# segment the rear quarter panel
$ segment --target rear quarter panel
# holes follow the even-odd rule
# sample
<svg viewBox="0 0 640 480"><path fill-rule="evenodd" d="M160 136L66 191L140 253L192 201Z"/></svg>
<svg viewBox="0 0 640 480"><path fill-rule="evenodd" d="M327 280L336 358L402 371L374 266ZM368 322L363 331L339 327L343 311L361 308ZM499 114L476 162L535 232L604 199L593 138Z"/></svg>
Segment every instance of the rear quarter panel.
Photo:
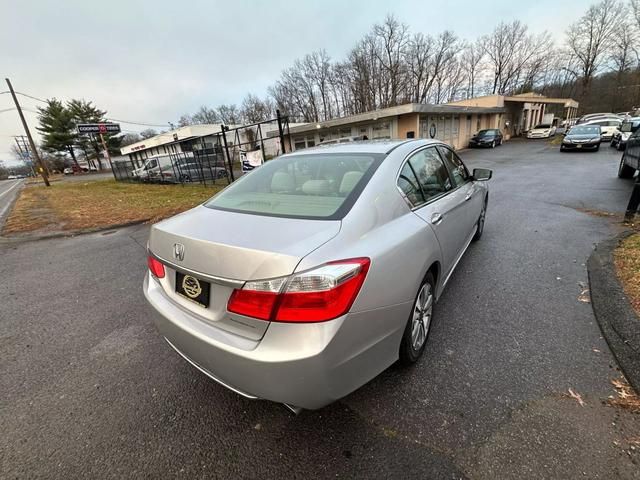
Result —
<svg viewBox="0 0 640 480"><path fill-rule="evenodd" d="M352 209L344 218L338 235L305 257L295 271L306 270L329 261L359 257L370 257L371 265L364 284L341 329L342 349L350 348L355 353L375 350L380 357L376 368L386 367L397 359L399 343L420 284L431 264L441 261L440 246L430 226L409 209L396 187L396 175L405 155L398 151L399 157L386 159L371 180Z"/></svg>

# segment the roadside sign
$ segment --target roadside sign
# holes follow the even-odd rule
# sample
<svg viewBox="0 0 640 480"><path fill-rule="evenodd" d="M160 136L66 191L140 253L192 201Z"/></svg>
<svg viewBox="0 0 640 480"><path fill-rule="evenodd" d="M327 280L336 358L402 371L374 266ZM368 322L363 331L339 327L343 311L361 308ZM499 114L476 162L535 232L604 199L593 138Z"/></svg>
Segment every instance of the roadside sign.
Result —
<svg viewBox="0 0 640 480"><path fill-rule="evenodd" d="M121 133L120 125L115 123L96 123L94 124L78 124L77 129L79 133L98 133L102 134L111 133Z"/></svg>

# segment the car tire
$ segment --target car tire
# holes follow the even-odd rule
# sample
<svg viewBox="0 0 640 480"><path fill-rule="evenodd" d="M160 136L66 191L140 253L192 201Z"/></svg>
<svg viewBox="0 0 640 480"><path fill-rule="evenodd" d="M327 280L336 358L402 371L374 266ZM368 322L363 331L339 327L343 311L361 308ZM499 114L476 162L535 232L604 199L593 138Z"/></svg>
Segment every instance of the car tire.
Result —
<svg viewBox="0 0 640 480"><path fill-rule="evenodd" d="M496 141L494 141L496 140L492 141L491 146L491 148L495 148L496 146Z"/></svg>
<svg viewBox="0 0 640 480"><path fill-rule="evenodd" d="M623 154L619 165L618 174L618 178L625 179L630 179L634 177L635 171L633 168L625 164L625 155L627 154Z"/></svg>
<svg viewBox="0 0 640 480"><path fill-rule="evenodd" d="M622 142L618 142L616 145L617 152L618 151L623 151L624 149L624 148L621 143Z"/></svg>
<svg viewBox="0 0 640 480"><path fill-rule="evenodd" d="M479 217L477 221L477 229L472 240L472 241L476 241L480 240L483 234L486 217L487 208L488 204L488 199L486 196L485 198L482 209Z"/></svg>
<svg viewBox="0 0 640 480"><path fill-rule="evenodd" d="M598 144L594 150L595 152L599 151L601 145L599 143L599 146Z"/></svg>
<svg viewBox="0 0 640 480"><path fill-rule="evenodd" d="M181 183L191 183L192 181L191 177L188 175L186 174L182 174L180 178Z"/></svg>
<svg viewBox="0 0 640 480"><path fill-rule="evenodd" d="M424 278L421 284L412 307L410 315L401 341L399 353L399 360L401 364L407 366L416 362L423 354L433 320L433 315L435 300L435 280L430 270Z"/></svg>

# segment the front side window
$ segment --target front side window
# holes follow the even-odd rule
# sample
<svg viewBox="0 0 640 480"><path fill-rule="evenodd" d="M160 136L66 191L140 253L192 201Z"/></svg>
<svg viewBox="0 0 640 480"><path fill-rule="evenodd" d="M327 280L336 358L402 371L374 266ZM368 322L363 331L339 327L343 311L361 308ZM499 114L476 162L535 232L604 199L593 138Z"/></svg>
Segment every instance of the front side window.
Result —
<svg viewBox="0 0 640 480"><path fill-rule="evenodd" d="M266 163L258 169L254 170L205 203L208 208L244 213L293 218L322 219L341 219L348 212L383 159L385 154L325 153L287 156Z"/></svg>
<svg viewBox="0 0 640 480"><path fill-rule="evenodd" d="M409 159L409 163L414 171L426 202L432 198L447 192L453 188L448 172L435 147L431 147L420 151L415 154Z"/></svg>
<svg viewBox="0 0 640 480"><path fill-rule="evenodd" d="M462 161L451 149L441 146L437 146L438 149L447 166L451 172L457 187L469 181L470 177L468 171Z"/></svg>

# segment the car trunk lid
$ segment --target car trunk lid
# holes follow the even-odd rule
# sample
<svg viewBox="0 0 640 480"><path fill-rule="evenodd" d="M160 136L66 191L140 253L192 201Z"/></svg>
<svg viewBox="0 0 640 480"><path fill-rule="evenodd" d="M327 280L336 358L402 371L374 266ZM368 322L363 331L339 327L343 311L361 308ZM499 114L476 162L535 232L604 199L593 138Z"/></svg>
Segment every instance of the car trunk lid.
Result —
<svg viewBox="0 0 640 480"><path fill-rule="evenodd" d="M256 340L262 338L269 322L231 314L225 309L233 289L241 287L245 281L271 278L292 274L302 258L337 235L340 229L340 221L296 219L228 212L201 206L152 226L149 241L149 251L166 265L166 277L161 283L167 296L205 321L230 332ZM176 292L176 271L188 274L210 284L210 305L206 309ZM176 245L181 245L182 257L176 255Z"/></svg>

